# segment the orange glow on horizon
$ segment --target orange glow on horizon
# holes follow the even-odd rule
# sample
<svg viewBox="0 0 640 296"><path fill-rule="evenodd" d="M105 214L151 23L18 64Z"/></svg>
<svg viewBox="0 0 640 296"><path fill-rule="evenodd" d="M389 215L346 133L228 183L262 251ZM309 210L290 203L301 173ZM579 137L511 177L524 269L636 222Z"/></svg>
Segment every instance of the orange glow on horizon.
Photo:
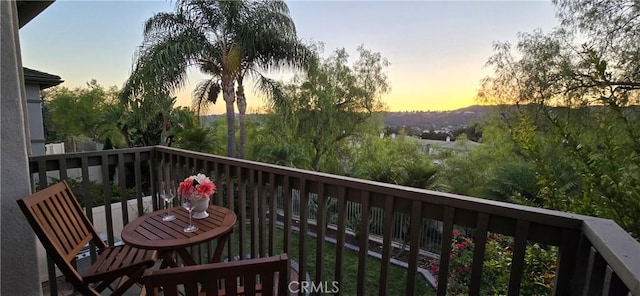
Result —
<svg viewBox="0 0 640 296"><path fill-rule="evenodd" d="M476 95L475 91L450 91L445 92L424 92L412 94L392 93L383 97L383 101L387 104L388 110L392 112L411 111L447 111L454 110L478 104L475 99Z"/></svg>
<svg viewBox="0 0 640 296"><path fill-rule="evenodd" d="M416 111L449 111L464 108L473 105L484 105L476 100L476 91L460 91L455 94L417 94L413 95L391 94L384 95L382 99L386 106L386 111L393 112ZM263 113L265 102L260 98L254 96L248 96L248 113ZM216 115L225 114L226 110L225 101L220 97L215 105L210 105L206 115ZM182 106L191 107L191 97L189 91L183 91L178 94L178 99L177 106Z"/></svg>

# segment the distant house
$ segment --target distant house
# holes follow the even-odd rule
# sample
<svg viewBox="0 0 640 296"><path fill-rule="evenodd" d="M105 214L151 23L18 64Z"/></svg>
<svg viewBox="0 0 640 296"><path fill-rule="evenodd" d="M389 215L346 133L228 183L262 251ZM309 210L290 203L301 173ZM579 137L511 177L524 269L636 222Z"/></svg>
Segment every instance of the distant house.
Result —
<svg viewBox="0 0 640 296"><path fill-rule="evenodd" d="M423 139L411 138L418 143L421 148L422 152L428 155L432 155L437 156L439 155L452 153L455 154L466 153L471 150L475 149L480 144L476 142L465 140L467 141L451 141L448 136L446 141L439 140L435 140Z"/></svg>
<svg viewBox="0 0 640 296"><path fill-rule="evenodd" d="M55 75L23 67L24 78L27 107L27 116L29 124L30 154L31 156L45 155L45 142L44 125L42 113L42 100L41 91L50 87L56 86L63 82L60 76Z"/></svg>

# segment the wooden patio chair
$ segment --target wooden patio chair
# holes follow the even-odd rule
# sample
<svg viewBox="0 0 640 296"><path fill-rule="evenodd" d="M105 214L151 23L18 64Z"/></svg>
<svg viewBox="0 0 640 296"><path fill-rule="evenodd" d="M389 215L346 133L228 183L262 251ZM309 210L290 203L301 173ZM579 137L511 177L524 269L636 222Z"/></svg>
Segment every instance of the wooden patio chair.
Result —
<svg viewBox="0 0 640 296"><path fill-rule="evenodd" d="M127 245L113 246L107 246L101 239L65 181L63 181L17 201L28 221L46 250L65 277L81 295L99 295L116 280L121 279L111 295L121 295L140 279L146 269L153 266L156 260L156 251L138 249ZM98 255L96 260L85 274L81 274L75 267L74 258L89 242L93 242L97 248Z"/></svg>
<svg viewBox="0 0 640 296"><path fill-rule="evenodd" d="M157 270L146 270L143 279L147 295L160 295L161 288L164 296L184 295L188 296L195 295L224 295L228 296L237 295L264 295L268 296L277 295L288 295L288 283L286 279L289 260L286 254L278 256L219 263L215 263Z"/></svg>

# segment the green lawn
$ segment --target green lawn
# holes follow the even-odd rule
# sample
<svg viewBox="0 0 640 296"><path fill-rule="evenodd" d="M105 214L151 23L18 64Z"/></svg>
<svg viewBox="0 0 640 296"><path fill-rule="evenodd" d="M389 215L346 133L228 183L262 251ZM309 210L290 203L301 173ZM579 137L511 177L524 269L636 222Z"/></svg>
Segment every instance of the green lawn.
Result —
<svg viewBox="0 0 640 296"><path fill-rule="evenodd" d="M344 276L341 287L341 295L356 295L358 260L358 253L349 249L345 249L344 256ZM405 295L405 290L407 273L407 269L390 264L389 269L387 295ZM378 295L380 267L380 260L373 257L368 257L367 264L367 276L366 295ZM323 281L328 281L330 282L334 280L336 246L329 242L325 242L325 252ZM306 236L307 248L306 264L307 272L313 281L315 280L316 250L316 238L310 236ZM421 275L416 274L416 295L435 295L435 293ZM293 232L289 257L293 260L300 262L299 253L299 233ZM276 253L282 253L284 242L284 235L282 229L276 228ZM234 230L234 249L238 249L239 235L239 229ZM247 246L247 254L251 248ZM247 239L247 244L251 241Z"/></svg>

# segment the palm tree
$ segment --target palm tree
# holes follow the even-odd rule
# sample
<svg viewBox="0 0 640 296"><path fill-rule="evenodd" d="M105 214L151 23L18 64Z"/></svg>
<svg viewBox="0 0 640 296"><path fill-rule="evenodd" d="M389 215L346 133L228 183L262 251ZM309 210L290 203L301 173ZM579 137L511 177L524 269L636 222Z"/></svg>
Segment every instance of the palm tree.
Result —
<svg viewBox="0 0 640 296"><path fill-rule="evenodd" d="M179 137L182 133L192 129L201 127L195 114L193 111L186 107L179 107L177 108L173 108L170 113L167 121L168 129L166 129L164 137L166 140L166 145L171 147L174 143L177 137Z"/></svg>
<svg viewBox="0 0 640 296"><path fill-rule="evenodd" d="M239 71L236 76L237 87L236 96L239 115L240 138L239 142L240 146L239 150L240 158L244 158L246 141L246 111L247 105L243 80L248 76L257 82L258 89L267 94L280 106L284 101L280 84L262 75L261 70L277 69L284 67L300 70L301 68L308 69L314 60L314 53L296 39L295 25L290 17L287 5L280 1L255 2L253 20L244 24L247 32L260 32L249 46L242 46L242 52Z"/></svg>
<svg viewBox="0 0 640 296"><path fill-rule="evenodd" d="M192 128L182 131L176 135L176 139L175 146L179 148L186 149L194 151L208 153L212 153L216 146L215 135L212 130L208 127L197 126Z"/></svg>
<svg viewBox="0 0 640 296"><path fill-rule="evenodd" d="M238 87L241 130L241 151L244 150L244 115L246 111L246 101L242 82L245 75L252 75L265 79L260 79L263 90L271 90L271 94L277 93L276 84L260 75L256 74L258 69L270 69L288 65L299 65L308 60L305 49L295 37L295 27L288 13L288 9L284 1L213 1L179 0L176 5L176 11L172 13L157 13L145 23L144 40L138 52L134 69L124 88L124 99L134 98L144 92L173 91L183 86L185 81L187 68L194 66L212 78L198 84L194 92L194 107L198 114L211 103L215 103L221 92L226 105L227 133L227 156L235 156L235 82L239 83Z"/></svg>

